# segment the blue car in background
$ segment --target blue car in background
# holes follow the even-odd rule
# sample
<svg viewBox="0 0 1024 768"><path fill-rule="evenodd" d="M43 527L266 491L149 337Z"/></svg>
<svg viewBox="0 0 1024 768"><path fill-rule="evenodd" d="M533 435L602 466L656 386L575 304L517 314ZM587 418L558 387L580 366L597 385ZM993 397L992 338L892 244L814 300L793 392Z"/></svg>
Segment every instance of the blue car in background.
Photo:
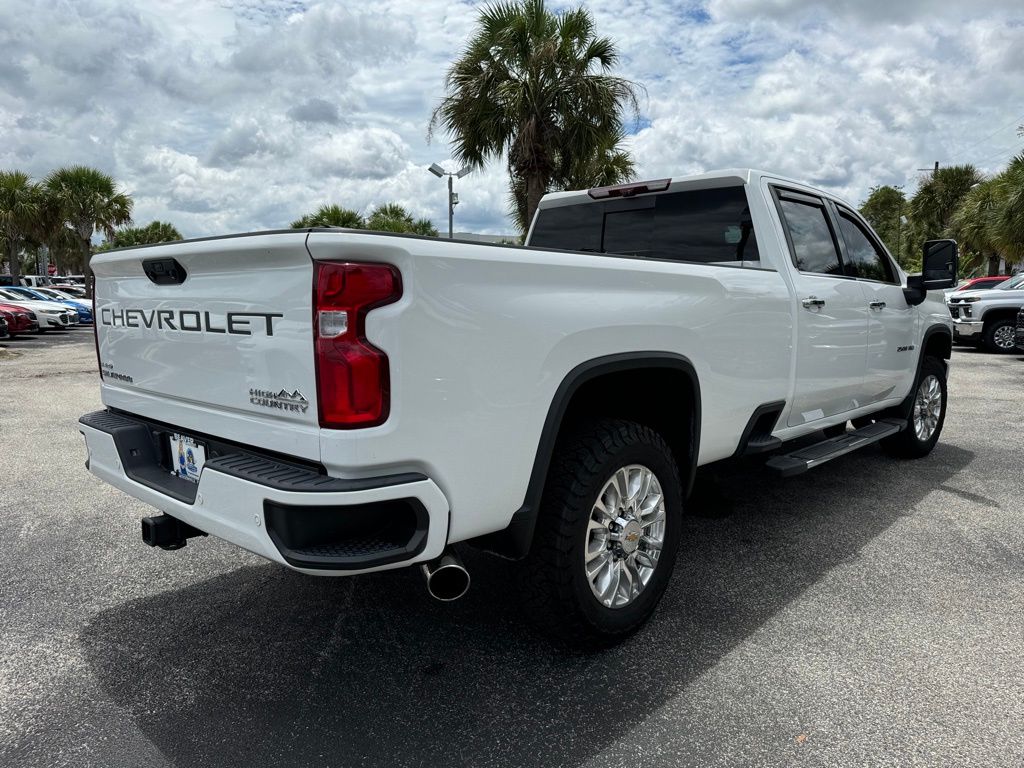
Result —
<svg viewBox="0 0 1024 768"><path fill-rule="evenodd" d="M23 295L25 299L58 303L64 306L77 311L79 324L89 324L93 322L92 308L89 303L69 298L56 298L38 290L21 286L8 286L5 290Z"/></svg>

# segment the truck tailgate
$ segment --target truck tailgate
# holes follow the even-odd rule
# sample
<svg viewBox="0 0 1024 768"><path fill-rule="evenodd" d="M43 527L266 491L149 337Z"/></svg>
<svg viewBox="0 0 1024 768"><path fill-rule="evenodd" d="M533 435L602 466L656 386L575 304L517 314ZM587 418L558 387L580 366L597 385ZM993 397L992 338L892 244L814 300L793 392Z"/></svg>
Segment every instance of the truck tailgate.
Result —
<svg viewBox="0 0 1024 768"><path fill-rule="evenodd" d="M188 430L311 460L319 460L319 432L312 328L312 262L305 246L305 231L219 238L100 253L91 261L96 277L96 325L104 404Z"/></svg>

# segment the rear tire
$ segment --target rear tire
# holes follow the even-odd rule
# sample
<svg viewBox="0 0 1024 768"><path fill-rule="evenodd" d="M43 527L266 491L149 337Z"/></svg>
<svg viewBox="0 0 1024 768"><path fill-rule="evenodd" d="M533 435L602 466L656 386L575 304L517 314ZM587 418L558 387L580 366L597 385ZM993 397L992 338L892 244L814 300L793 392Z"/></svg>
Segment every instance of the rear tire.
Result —
<svg viewBox="0 0 1024 768"><path fill-rule="evenodd" d="M682 527L682 492L679 474L671 449L656 431L631 421L604 419L583 427L559 441L550 467L530 553L519 565L520 593L527 613L541 630L571 645L582 647L606 647L627 638L650 618L668 584L676 558Z"/></svg>
<svg viewBox="0 0 1024 768"><path fill-rule="evenodd" d="M923 362L920 374L914 388L914 401L907 427L899 433L882 441L883 448L891 455L903 458L920 458L929 454L937 443L943 427L947 402L946 368L938 358L926 357Z"/></svg>
<svg viewBox="0 0 1024 768"><path fill-rule="evenodd" d="M1003 318L992 322L984 330L982 343L988 351L1001 354L1007 354L1015 352L1015 320L1010 318Z"/></svg>

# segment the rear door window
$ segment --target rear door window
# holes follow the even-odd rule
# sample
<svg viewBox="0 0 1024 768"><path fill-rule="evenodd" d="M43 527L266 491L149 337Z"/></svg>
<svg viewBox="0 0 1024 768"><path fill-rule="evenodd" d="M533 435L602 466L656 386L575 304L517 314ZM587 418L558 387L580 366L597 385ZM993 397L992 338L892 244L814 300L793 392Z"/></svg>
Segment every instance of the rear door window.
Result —
<svg viewBox="0 0 1024 768"><path fill-rule="evenodd" d="M841 276L842 272L836 242L829 224L827 212L822 203L809 200L780 198L779 206L789 237L794 262L800 271L828 275Z"/></svg>

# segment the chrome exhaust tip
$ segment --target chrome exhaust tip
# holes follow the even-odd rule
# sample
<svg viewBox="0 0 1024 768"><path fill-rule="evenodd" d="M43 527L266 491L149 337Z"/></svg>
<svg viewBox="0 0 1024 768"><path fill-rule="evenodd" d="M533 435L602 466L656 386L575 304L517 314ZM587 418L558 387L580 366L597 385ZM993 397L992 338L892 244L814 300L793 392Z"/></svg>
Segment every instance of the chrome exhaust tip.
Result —
<svg viewBox="0 0 1024 768"><path fill-rule="evenodd" d="M420 566L426 580L427 589L430 595L439 601L448 602L456 600L465 595L470 585L470 576L458 555L451 551L445 551L439 558Z"/></svg>

